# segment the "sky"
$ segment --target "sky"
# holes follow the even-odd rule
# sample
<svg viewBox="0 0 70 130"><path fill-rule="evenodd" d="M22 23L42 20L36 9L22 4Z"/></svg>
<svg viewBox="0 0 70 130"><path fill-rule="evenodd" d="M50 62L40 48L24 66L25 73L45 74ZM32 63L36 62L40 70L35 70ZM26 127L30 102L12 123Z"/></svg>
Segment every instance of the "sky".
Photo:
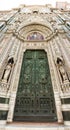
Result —
<svg viewBox="0 0 70 130"><path fill-rule="evenodd" d="M18 6L22 4L31 5L39 5L52 4L53 7L55 7L55 6L56 1L66 1L70 3L70 0L0 0L0 10L8 10L13 8L17 8Z"/></svg>

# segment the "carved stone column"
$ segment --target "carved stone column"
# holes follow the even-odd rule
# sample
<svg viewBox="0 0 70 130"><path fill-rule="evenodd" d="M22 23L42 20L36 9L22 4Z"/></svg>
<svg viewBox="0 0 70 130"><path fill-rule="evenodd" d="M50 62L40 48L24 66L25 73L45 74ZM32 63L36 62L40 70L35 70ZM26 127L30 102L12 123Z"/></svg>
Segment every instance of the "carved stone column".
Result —
<svg viewBox="0 0 70 130"><path fill-rule="evenodd" d="M11 93L10 97L9 110L7 120L7 122L12 122L13 118L14 111L15 103L16 96L17 92L19 79L21 67L23 58L23 55L25 51L23 48L23 44L19 45L21 46L19 52L18 58L15 68L14 67L15 70L13 74L13 76L11 88Z"/></svg>
<svg viewBox="0 0 70 130"><path fill-rule="evenodd" d="M61 103L59 95L59 88L60 86L58 78L57 73L53 60L53 58L51 50L51 45L50 47L51 42L50 42L47 47L47 51L45 48L45 50L47 53L48 59L50 70L51 77L53 89L55 101L56 109L58 121L58 123L63 123L63 119L61 107Z"/></svg>

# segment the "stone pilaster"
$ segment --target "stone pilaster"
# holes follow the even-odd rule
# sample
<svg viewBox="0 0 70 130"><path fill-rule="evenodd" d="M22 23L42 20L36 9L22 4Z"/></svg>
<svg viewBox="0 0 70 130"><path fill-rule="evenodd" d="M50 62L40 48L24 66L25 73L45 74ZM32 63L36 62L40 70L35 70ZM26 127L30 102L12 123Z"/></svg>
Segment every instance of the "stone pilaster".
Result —
<svg viewBox="0 0 70 130"><path fill-rule="evenodd" d="M50 44L49 43L47 48L48 60L50 69L51 77L53 88L55 101L56 109L58 121L58 123L63 123L63 118L62 113L61 104L59 92L59 88L60 86L58 78L57 73L53 60L52 52L51 51L51 45L50 47L51 41Z"/></svg>
<svg viewBox="0 0 70 130"><path fill-rule="evenodd" d="M9 110L7 120L7 122L12 122L13 118L14 111L15 103L16 96L17 92L19 79L21 67L23 56L23 52L26 50L23 50L23 44L19 45L21 46L20 49L17 62L15 68L15 70L13 76L12 84L11 88L12 86L11 90L10 101L9 106Z"/></svg>

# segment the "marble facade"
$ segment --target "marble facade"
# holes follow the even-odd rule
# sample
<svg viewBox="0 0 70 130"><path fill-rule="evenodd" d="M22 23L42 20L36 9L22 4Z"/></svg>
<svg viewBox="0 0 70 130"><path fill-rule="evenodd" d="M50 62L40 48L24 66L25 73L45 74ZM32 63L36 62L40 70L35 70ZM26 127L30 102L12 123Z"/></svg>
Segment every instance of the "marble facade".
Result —
<svg viewBox="0 0 70 130"><path fill-rule="evenodd" d="M13 129L20 130L32 130L36 129L45 130L70 130L70 78L70 15L69 17L70 12L68 11L63 11L53 8L48 7L48 5L42 6L28 6L22 5L18 7L20 8L16 8L6 12L4 11L0 11L0 130L15 130ZM18 124L13 122L13 118L15 103L16 96L20 74L21 66L24 53L27 49L43 49L47 53L50 70L55 100L58 122L53 124L51 123L46 123L42 124L42 123L35 124L29 123L31 124L25 123L21 124L23 123ZM41 36L39 37L43 36L44 37L40 39L36 38L31 40L28 38L29 34L32 38L32 33L33 33L36 32ZM3 111L7 112L7 116L4 120L2 113ZM65 117L65 113L69 115L69 117Z"/></svg>

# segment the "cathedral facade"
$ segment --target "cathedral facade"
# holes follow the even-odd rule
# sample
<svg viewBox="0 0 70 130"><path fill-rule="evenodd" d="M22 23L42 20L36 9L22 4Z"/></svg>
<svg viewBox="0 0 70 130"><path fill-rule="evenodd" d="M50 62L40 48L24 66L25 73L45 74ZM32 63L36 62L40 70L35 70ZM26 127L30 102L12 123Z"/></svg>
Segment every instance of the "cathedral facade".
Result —
<svg viewBox="0 0 70 130"><path fill-rule="evenodd" d="M50 7L50 5L40 6L28 6L22 5L18 8L13 9L10 11L0 11L0 130L15 130L13 129L20 130L32 130L36 129L49 130L55 129L53 130L70 130L70 12L65 10L59 10L55 8Z"/></svg>

